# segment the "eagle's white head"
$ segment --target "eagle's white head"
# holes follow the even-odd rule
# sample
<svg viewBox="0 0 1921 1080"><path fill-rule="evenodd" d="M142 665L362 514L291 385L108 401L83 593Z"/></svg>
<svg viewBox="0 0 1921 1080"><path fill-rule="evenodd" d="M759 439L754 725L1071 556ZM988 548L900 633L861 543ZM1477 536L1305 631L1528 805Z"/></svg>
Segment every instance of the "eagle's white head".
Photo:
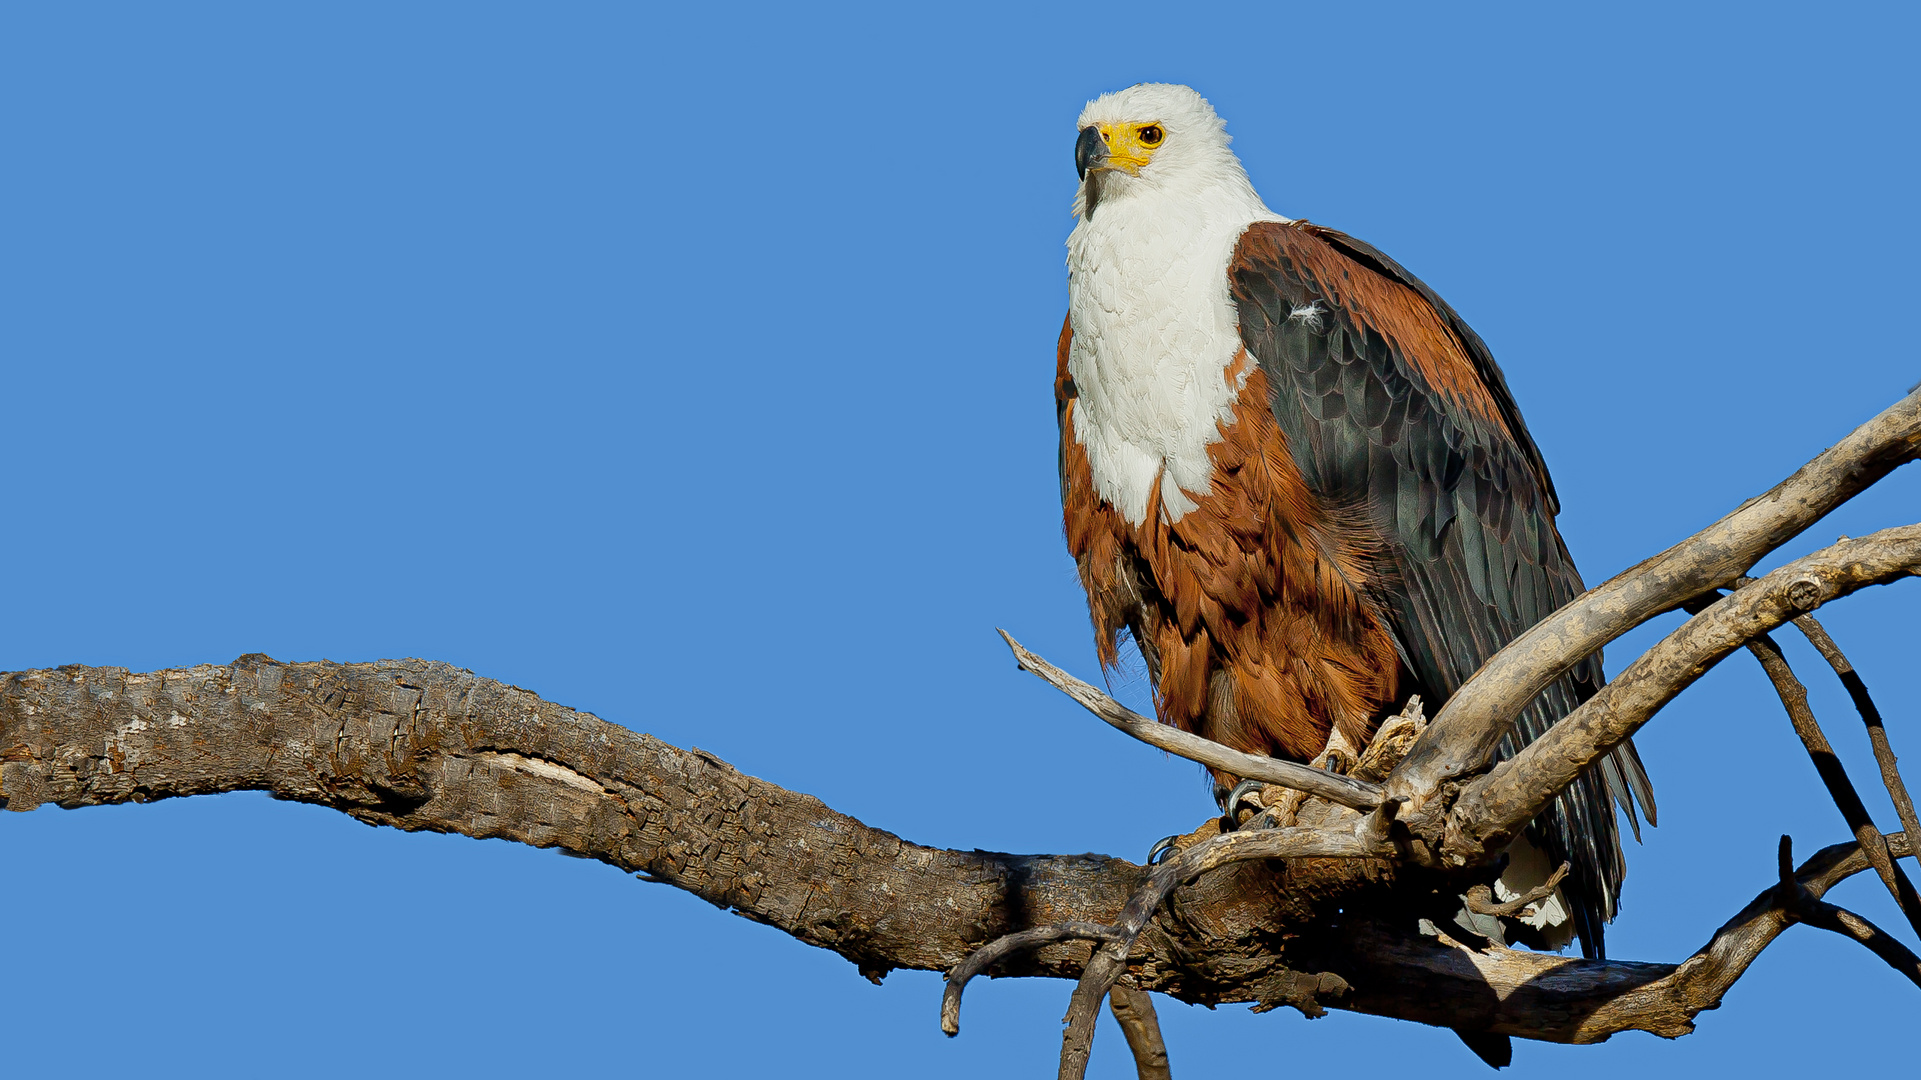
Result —
<svg viewBox="0 0 1921 1080"><path fill-rule="evenodd" d="M1255 214L1267 213L1230 145L1224 123L1206 99L1186 85L1144 83L1102 95L1085 106L1077 122L1076 167L1082 181L1074 207L1077 216L1091 218L1101 204L1140 198L1170 198L1183 201L1201 200L1243 207Z"/></svg>
<svg viewBox="0 0 1921 1080"><path fill-rule="evenodd" d="M1096 491L1136 526L1145 522L1155 490L1166 521L1179 521L1210 488L1213 468L1207 449L1234 420L1233 407L1249 368L1227 375L1241 344L1227 268L1237 241L1254 221L1286 221L1265 208L1230 147L1223 123L1206 100L1185 85L1141 84L1096 98L1081 112L1075 162L1083 180L1074 205L1079 219L1068 240L1070 347L1067 365L1079 395L1071 418L1074 435L1087 449Z"/></svg>

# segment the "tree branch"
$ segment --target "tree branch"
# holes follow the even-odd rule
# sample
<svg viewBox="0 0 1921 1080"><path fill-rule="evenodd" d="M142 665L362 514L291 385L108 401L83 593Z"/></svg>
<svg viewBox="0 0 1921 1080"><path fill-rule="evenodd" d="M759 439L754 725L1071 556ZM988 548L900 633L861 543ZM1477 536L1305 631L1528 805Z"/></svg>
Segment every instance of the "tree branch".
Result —
<svg viewBox="0 0 1921 1080"><path fill-rule="evenodd" d="M1261 859L1322 858L1360 858L1393 854L1393 849L1385 840L1386 827L1373 827L1365 821L1346 832L1301 827L1234 832L1215 837L1182 851L1178 857L1151 869L1114 924L1118 934L1099 944L1083 971L1068 1005L1058 1075L1060 1080L1082 1080L1088 1063L1099 1006L1126 969L1130 949L1175 889L1230 863ZM1388 817L1398 804L1387 804L1373 816Z"/></svg>
<svg viewBox="0 0 1921 1080"><path fill-rule="evenodd" d="M1778 848L1779 882L1774 903L1796 921L1826 929L1861 943L1917 986L1921 988L1921 960L1904 945L1863 917L1848 910L1821 900L1797 880L1793 869L1791 837L1782 835ZM1877 836L1884 846L1887 838Z"/></svg>
<svg viewBox="0 0 1921 1080"><path fill-rule="evenodd" d="M1745 574L1757 561L1896 468L1921 455L1921 388L1916 389L1763 495L1749 501L1699 533L1588 591L1508 644L1451 697L1386 785L1389 795L1409 797L1416 813L1443 784L1484 768L1516 715L1544 688L1572 666L1632 627Z"/></svg>
<svg viewBox="0 0 1921 1080"><path fill-rule="evenodd" d="M1116 984L1109 993L1110 1008L1126 1039L1135 1059L1138 1080L1171 1080L1171 1070L1156 1013L1149 994L1131 989L1122 984Z"/></svg>
<svg viewBox="0 0 1921 1080"><path fill-rule="evenodd" d="M1791 563L1712 605L1636 660L1594 696L1508 760L1466 785L1448 814L1442 848L1446 860L1457 865L1486 861L1546 807L1551 798L1648 720L1660 708L1737 647L1787 621L1860 588L1903 578L1921 567L1921 525L1909 525L1838 543Z"/></svg>
<svg viewBox="0 0 1921 1080"><path fill-rule="evenodd" d="M1368 811L1380 805L1383 797L1379 784L1277 758L1248 754L1135 713L1105 693L1068 674L1023 646L1004 630L999 630L1023 670L1032 672L1123 733L1181 757L1240 776L1301 791L1353 809Z"/></svg>
<svg viewBox="0 0 1921 1080"><path fill-rule="evenodd" d="M1915 887L1895 860L1808 704L1806 690L1771 637L1764 634L1748 642L1746 647L1756 657L1780 698L1796 732L1825 787L1863 851L1917 935L1921 937L1921 896L1917 896Z"/></svg>
<svg viewBox="0 0 1921 1080"><path fill-rule="evenodd" d="M73 667L0 675L0 797L12 811L52 803L71 808L249 789L340 810L370 824L507 839L582 855L675 886L851 960L872 980L897 967L950 971L985 943L1012 932L1080 920L1113 926L1143 881L1146 868L1098 855L1029 856L924 848L835 812L817 800L741 774L705 751L685 751L448 665L419 661L283 664L255 655L231 664L137 674L122 669ZM1682 1035L1788 922L1758 900L1685 965L1599 962L1496 948L1478 951L1414 932L1403 918L1398 865L1386 858L1294 858L1224 865L1182 887L1145 925L1124 960L1130 989L1161 991L1188 1003L1295 1003L1303 985L1314 1003L1450 1027L1558 1042L1593 1041L1627 1029ZM1081 979L1090 956L1088 942L1060 939L1000 960L994 974ZM1868 864L1853 843L1818 854L1800 876L1815 894ZM1277 829L1236 844L1277 843ZM1907 838L1894 836L1890 851L1908 856ZM1413 881L1411 894L1429 895L1433 883Z"/></svg>
<svg viewBox="0 0 1921 1080"><path fill-rule="evenodd" d="M1863 721L1886 788L1905 832L1912 836L1921 836L1921 821L1917 817L1914 804L1898 771L1896 756L1893 751L1880 713L1859 674L1819 621L1811 614L1794 619L1794 623L1827 661L1849 694Z"/></svg>
<svg viewBox="0 0 1921 1080"><path fill-rule="evenodd" d="M1583 961L1497 948L1476 951L1449 942L1454 980L1433 979L1443 968L1405 940L1369 936L1365 945L1343 952L1331 969L1357 988L1344 1007L1434 1024L1572 1044L1602 1041L1621 1031L1642 1030L1673 1039L1693 1031L1693 1017L1715 1006L1767 946L1797 920L1772 883L1714 934L1703 947L1681 964L1653 964L1619 961ZM1857 843L1849 842L1820 850L1795 873L1795 881L1817 900L1843 879L1870 868ZM1385 978L1398 978L1403 995L1393 1002L1401 1011L1416 998L1428 1005L1415 1016L1406 1011L1385 1013L1370 1000ZM1885 838L1898 857L1913 851L1907 835L1893 834ZM1470 971L1484 980L1478 987L1467 976Z"/></svg>

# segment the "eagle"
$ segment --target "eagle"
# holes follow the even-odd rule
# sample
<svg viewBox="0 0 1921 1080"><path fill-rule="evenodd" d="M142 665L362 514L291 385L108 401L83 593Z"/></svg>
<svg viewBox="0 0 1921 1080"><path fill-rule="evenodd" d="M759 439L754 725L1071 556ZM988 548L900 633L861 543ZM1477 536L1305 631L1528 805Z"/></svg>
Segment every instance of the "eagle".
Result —
<svg viewBox="0 0 1921 1080"><path fill-rule="evenodd" d="M1545 462L1486 343L1430 287L1377 249L1338 231L1271 212L1254 189L1213 106L1187 86L1143 83L1090 101L1077 121L1075 225L1068 239L1069 308L1058 342L1055 388L1064 533L1088 599L1100 662L1110 669L1130 636L1144 659L1159 720L1239 750L1306 762L1339 734L1358 747L1414 694L1436 709L1498 649L1585 589L1554 521L1560 505ZM1537 944L1560 947L1576 934L1587 957L1604 957L1603 925L1614 917L1625 872L1616 802L1639 837L1635 805L1654 823L1651 784L1632 744L1627 742L1557 798L1516 843L1496 895L1518 895L1568 863L1559 891L1531 914ZM1575 666L1530 704L1500 746L1505 758L1592 695L1604 681L1598 653ZM1239 778L1215 773L1217 799Z"/></svg>

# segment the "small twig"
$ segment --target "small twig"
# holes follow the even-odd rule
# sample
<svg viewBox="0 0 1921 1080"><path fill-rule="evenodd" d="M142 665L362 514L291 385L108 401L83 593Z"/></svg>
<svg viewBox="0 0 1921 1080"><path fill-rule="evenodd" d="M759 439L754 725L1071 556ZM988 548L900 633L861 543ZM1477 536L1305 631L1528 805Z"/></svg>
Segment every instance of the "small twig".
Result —
<svg viewBox="0 0 1921 1080"><path fill-rule="evenodd" d="M1118 940L1122 933L1116 928L1087 920L1037 927L1005 935L976 950L948 974L941 1011L941 1028L948 1037L957 1036L960 1004L967 983L995 963L1013 953L1069 939L1104 941Z"/></svg>
<svg viewBox="0 0 1921 1080"><path fill-rule="evenodd" d="M1912 836L1921 836L1921 819L1917 819L1915 806L1898 771L1896 758L1887 735L1881 715L1864 682L1849 660L1812 614L1795 619L1794 623L1828 662L1849 694L1864 722L1883 780L1905 832Z"/></svg>
<svg viewBox="0 0 1921 1080"><path fill-rule="evenodd" d="M1519 914L1530 905L1551 897L1570 870L1571 864L1564 861L1543 884L1506 902L1496 903L1492 900L1492 888L1486 885L1473 886L1462 896L1467 909L1476 914L1500 917L1511 917Z"/></svg>
<svg viewBox="0 0 1921 1080"><path fill-rule="evenodd" d="M1895 862L1879 829L1875 826L1859 794L1817 722L1807 700L1807 693L1771 636L1763 634L1747 642L1747 648L1762 665L1822 781L1868 860L1889 890L1917 935L1921 935L1921 897L1902 868Z"/></svg>
<svg viewBox="0 0 1921 1080"><path fill-rule="evenodd" d="M1036 674L1112 726L1133 737L1174 754L1241 777L1298 790L1356 810L1367 811L1378 807L1384 798L1379 784L1284 760L1245 753L1139 715L1091 685L1075 678L1024 647L1003 629L999 631L1023 669Z"/></svg>
<svg viewBox="0 0 1921 1080"><path fill-rule="evenodd" d="M1782 835L1778 848L1779 883L1775 889L1777 906L1794 920L1846 936L1862 944L1915 984L1921 988L1921 960L1903 944L1862 916L1818 898L1798 880L1792 861L1792 842L1790 836Z"/></svg>
<svg viewBox="0 0 1921 1080"><path fill-rule="evenodd" d="M1125 1037L1134 1056L1139 1080L1171 1080L1171 1071L1155 1008L1148 993L1116 983L1109 992L1109 1006Z"/></svg>
<svg viewBox="0 0 1921 1080"><path fill-rule="evenodd" d="M1176 858L1149 868L1143 882L1131 896L1114 924L1074 922L1038 927L1003 936L975 951L949 974L943 998L941 1027L948 1036L957 1035L960 1001L967 982L999 960L1016 951L1067 939L1102 941L1087 962L1070 1003L1063 1040L1060 1076L1078 1079L1084 1075L1099 1005L1116 986L1134 942L1174 889L1220 866L1247 860L1304 857L1343 858L1393 855L1393 848L1377 838L1386 830L1369 826L1373 819L1391 816L1395 803L1373 814L1354 832L1299 828L1233 832L1188 847Z"/></svg>

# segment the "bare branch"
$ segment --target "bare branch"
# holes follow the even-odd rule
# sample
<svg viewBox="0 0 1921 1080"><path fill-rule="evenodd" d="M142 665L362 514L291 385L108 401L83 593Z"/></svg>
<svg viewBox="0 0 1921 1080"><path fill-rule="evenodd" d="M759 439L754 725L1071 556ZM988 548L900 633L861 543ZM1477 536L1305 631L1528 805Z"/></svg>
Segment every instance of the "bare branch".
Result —
<svg viewBox="0 0 1921 1080"><path fill-rule="evenodd" d="M1884 783L1905 832L1914 836L1921 836L1921 821L1917 817L1914 804L1898 771L1896 756L1893 751L1880 713L1858 672L1814 615L1805 615L1793 620L1795 624L1827 661L1848 692L1864 723Z"/></svg>
<svg viewBox="0 0 1921 1080"><path fill-rule="evenodd" d="M1171 1080L1171 1071L1156 1012L1148 993L1131 989L1118 982L1109 992L1110 1008L1125 1037L1134 1056L1139 1080Z"/></svg>
<svg viewBox="0 0 1921 1080"><path fill-rule="evenodd" d="M1570 667L1636 625L1746 573L1762 557L1921 452L1921 391L1920 387L1762 495L1747 502L1706 529L1592 589L1507 645L1451 697L1387 785L1389 794L1410 797L1415 811L1447 781L1484 768L1513 719L1539 692Z"/></svg>
<svg viewBox="0 0 1921 1080"><path fill-rule="evenodd" d="M49 802L70 808L248 789L340 810L370 824L507 839L585 856L677 887L851 960L872 980L899 966L947 972L996 937L1072 921L1119 926L1150 872L1126 861L1093 855L1013 855L921 847L837 813L815 799L742 774L707 752L684 750L444 664L415 661L284 664L253 655L231 664L142 674L84 666L0 675L0 798L14 811ZM1685 965L1594 961L1423 938L1396 912L1402 895L1431 895L1433 880L1404 872L1405 857L1346 857L1384 850L1379 814L1335 848L1294 846L1310 829L1233 834L1242 857L1180 887L1177 903L1148 918L1123 959L1130 989L1160 991L1185 1002L1325 1005L1442 1026L1557 1042L1590 1042L1627 1029L1682 1035L1791 919L1758 900ZM1001 958L994 974L1082 979L1089 964L1089 946L1065 937ZM1869 865L1854 842L1818 854L1798 876L1815 894ZM1312 802L1304 819L1357 821L1348 809ZM1910 854L1905 835L1888 841L1897 858Z"/></svg>
<svg viewBox="0 0 1921 1080"><path fill-rule="evenodd" d="M1003 936L974 952L948 974L943 995L940 1027L949 1038L959 1034L959 1011L962 997L969 981L1002 959L1018 952L1063 940L1112 941L1121 939L1122 933L1118 928L1088 921L1075 921L1032 928Z"/></svg>
<svg viewBox="0 0 1921 1080"><path fill-rule="evenodd" d="M1140 715L1094 687L1071 676L1021 645L1004 630L999 631L1023 669L1034 673L1122 732L1173 754L1249 779L1298 790L1364 812L1380 805L1383 797L1381 785L1289 761L1245 753Z"/></svg>
<svg viewBox="0 0 1921 1080"><path fill-rule="evenodd" d="M1031 856L923 847L834 811L816 799L740 773L710 752L682 749L449 665L422 661L282 664L252 655L232 664L136 674L120 669L75 667L0 675L0 798L11 811L51 802L69 808L246 790L339 810L370 824L509 840L584 856L680 889L847 958L873 980L895 967L948 971L987 940L1034 925L1113 917L1140 881L1134 863L1095 855ZM1006 974L1078 978L1087 948L1061 943L1011 958L999 969Z"/></svg>
<svg viewBox="0 0 1921 1080"><path fill-rule="evenodd" d="M1352 832L1299 828L1234 832L1219 836L1186 849L1176 858L1151 869L1144 884L1132 896L1115 925L1122 935L1097 946L1072 994L1066 1016L1058 1080L1083 1080L1088 1062L1099 1005L1125 970L1129 951L1149 921L1176 888L1222 866L1243 860L1313 857L1354 858L1391 855L1394 849L1384 841L1385 825L1366 820ZM1390 818L1397 804L1389 802L1369 818Z"/></svg>
<svg viewBox="0 0 1921 1080"><path fill-rule="evenodd" d="M1712 605L1643 655L1594 696L1513 757L1466 785L1449 813L1442 847L1448 862L1485 862L1546 807L1551 798L1648 720L1661 707L1741 644L1825 603L1859 589L1905 577L1921 566L1921 525L1909 525L1838 543L1791 563Z"/></svg>
<svg viewBox="0 0 1921 1080"><path fill-rule="evenodd" d="M1779 881L1776 904L1798 921L1832 931L1861 943L1916 985L1921 988L1921 959L1900 942L1860 915L1821 900L1799 882L1793 870L1791 837L1782 835L1779 845ZM1887 839L1876 836L1885 848Z"/></svg>
<svg viewBox="0 0 1921 1080"><path fill-rule="evenodd" d="M1330 969L1354 987L1354 993L1335 1005L1437 1025L1564 1043L1598 1043L1621 1031L1641 1030L1672 1039L1692 1032L1694 1016L1716 1007L1766 946L1798 920L1783 901L1778 884L1772 884L1713 934L1707 944L1681 964L1653 964L1624 961L1582 961L1546 954L1498 948L1474 950L1443 938L1437 947L1368 932L1330 957ZM1794 880L1816 900L1841 881L1870 867L1856 842L1847 842L1818 851L1797 872ZM1897 857L1911 852L1908 836L1894 833L1885 839Z"/></svg>
<svg viewBox="0 0 1921 1080"><path fill-rule="evenodd" d="M1553 896L1560 883L1570 871L1571 864L1564 861L1542 884L1505 902L1493 902L1491 886L1482 884L1471 887L1463 896L1464 905L1471 913L1500 917L1512 917L1520 914L1529 906Z"/></svg>
<svg viewBox="0 0 1921 1080"><path fill-rule="evenodd" d="M1807 693L1773 639L1765 633L1746 644L1767 674L1820 778L1869 861L1916 932L1921 936L1921 899L1911 881L1894 860L1852 782L1819 725L1807 701Z"/></svg>

